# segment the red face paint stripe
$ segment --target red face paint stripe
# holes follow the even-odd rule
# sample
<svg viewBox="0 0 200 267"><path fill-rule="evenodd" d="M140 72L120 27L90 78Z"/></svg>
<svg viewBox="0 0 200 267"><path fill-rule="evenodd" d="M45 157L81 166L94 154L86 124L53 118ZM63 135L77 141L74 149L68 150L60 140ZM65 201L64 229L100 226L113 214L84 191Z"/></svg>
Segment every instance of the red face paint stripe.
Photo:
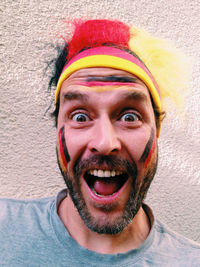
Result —
<svg viewBox="0 0 200 267"><path fill-rule="evenodd" d="M66 168L64 164L63 163L62 157L61 156L59 152L58 154L60 167L62 170L62 172L66 172L67 169Z"/></svg>
<svg viewBox="0 0 200 267"><path fill-rule="evenodd" d="M61 129L63 128L61 128L58 135L59 141L58 139L59 147L60 155L64 166L65 166L66 169L67 167L67 162L65 157L63 148L62 144L61 133Z"/></svg>
<svg viewBox="0 0 200 267"><path fill-rule="evenodd" d="M59 134L57 138L57 143L59 148L56 149L57 153L58 160L59 162L59 166L62 172L65 172L66 171L66 167L64 166L62 158L60 152L60 147L59 138Z"/></svg>
<svg viewBox="0 0 200 267"><path fill-rule="evenodd" d="M89 82L83 82L77 83L80 85L89 87L96 86L127 86L125 85L134 86L135 84L136 83L126 82L106 82L96 81L93 81Z"/></svg>
<svg viewBox="0 0 200 267"><path fill-rule="evenodd" d="M154 137L152 145L148 155L144 163L144 167L148 167L147 166L150 161L156 146L156 137L154 134Z"/></svg>

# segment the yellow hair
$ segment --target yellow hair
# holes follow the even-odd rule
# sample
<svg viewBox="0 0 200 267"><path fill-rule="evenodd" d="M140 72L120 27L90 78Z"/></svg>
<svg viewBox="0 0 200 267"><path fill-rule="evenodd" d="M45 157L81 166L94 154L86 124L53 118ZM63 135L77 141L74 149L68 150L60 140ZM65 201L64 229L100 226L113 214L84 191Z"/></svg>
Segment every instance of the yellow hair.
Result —
<svg viewBox="0 0 200 267"><path fill-rule="evenodd" d="M184 100L183 99L181 94L187 87L189 82L190 70L189 62L183 54L171 44L171 42L166 40L153 37L145 31L137 28L133 26L130 30L131 37L129 43L129 47L132 51L136 53L144 63L152 74L158 85L160 89L162 102L164 98L168 97L174 101L180 108Z"/></svg>

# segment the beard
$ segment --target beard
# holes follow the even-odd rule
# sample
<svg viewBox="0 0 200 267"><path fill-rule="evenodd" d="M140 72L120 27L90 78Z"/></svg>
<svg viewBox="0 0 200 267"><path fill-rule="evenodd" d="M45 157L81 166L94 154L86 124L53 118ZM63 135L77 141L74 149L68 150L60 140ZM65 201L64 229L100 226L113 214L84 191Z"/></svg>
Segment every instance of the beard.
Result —
<svg viewBox="0 0 200 267"><path fill-rule="evenodd" d="M143 178L142 176L139 182L137 179L138 175L137 164L133 161L129 161L125 159L114 156L110 156L94 155L87 159L81 160L79 159L75 162L72 175L67 171L63 171L60 164L58 154L57 155L58 163L63 177L69 193L72 200L86 226L92 231L96 232L100 234L109 234L113 235L122 232L124 228L130 224L137 213L142 204L151 183L156 172L157 166L157 153L151 162L152 162L150 166L144 173ZM129 179L131 179L131 190L128 199L124 208L123 213L113 219L112 213L110 211L114 210L116 204L105 205L97 207L106 213L106 218L95 218L89 210L86 203L83 195L81 191L80 176L84 170L90 169L96 165L101 166L102 164L106 165L110 169L122 169L126 171L129 176Z"/></svg>

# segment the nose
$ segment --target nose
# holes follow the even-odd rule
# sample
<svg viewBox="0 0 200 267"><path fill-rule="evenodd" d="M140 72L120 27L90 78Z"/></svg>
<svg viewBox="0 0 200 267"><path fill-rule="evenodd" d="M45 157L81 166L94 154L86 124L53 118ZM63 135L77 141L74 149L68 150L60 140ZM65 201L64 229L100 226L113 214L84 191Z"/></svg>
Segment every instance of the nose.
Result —
<svg viewBox="0 0 200 267"><path fill-rule="evenodd" d="M109 117L105 116L104 116L96 122L93 128L92 136L90 141L88 145L90 151L94 153L94 152L105 155L108 155L112 153L116 153L116 152L121 150L121 143L118 137L114 126L111 121Z"/></svg>

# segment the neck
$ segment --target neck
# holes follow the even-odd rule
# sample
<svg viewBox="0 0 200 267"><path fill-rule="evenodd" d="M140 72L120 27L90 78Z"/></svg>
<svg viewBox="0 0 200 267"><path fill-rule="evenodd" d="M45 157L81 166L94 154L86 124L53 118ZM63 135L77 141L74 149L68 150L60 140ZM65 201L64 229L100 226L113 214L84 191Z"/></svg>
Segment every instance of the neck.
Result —
<svg viewBox="0 0 200 267"><path fill-rule="evenodd" d="M150 223L148 218L142 207L141 207L136 215L132 221L121 233L114 235L103 234L99 234L88 229L82 220L79 214L69 196L60 203L58 210L58 214L63 223L71 236L78 244L88 249L99 253L106 254L110 254L123 253L127 251L138 247L144 242L148 235L150 231Z"/></svg>

